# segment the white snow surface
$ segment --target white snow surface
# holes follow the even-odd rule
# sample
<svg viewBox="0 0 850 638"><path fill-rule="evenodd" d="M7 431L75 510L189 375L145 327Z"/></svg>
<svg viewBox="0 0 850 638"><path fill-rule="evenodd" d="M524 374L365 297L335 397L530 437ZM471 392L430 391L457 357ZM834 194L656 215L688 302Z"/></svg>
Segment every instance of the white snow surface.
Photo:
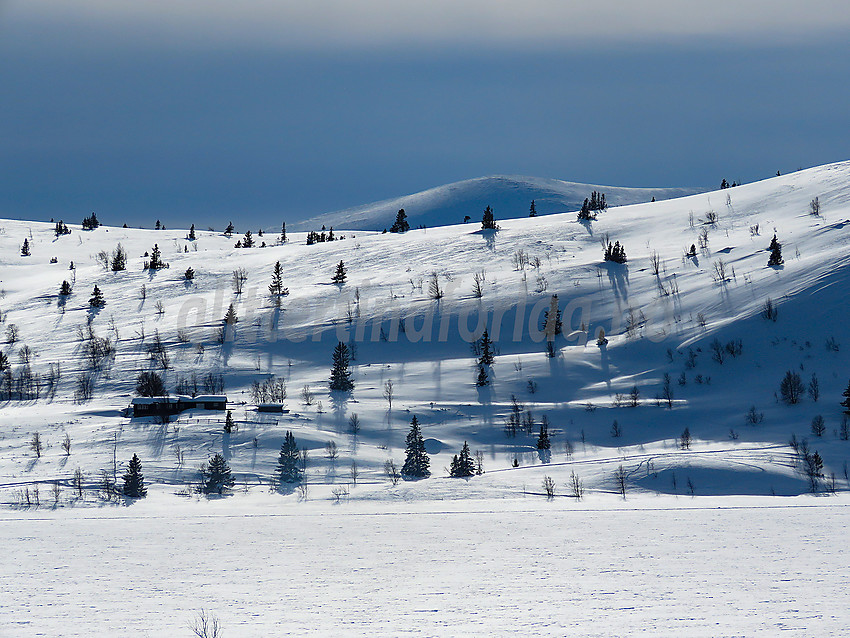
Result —
<svg viewBox="0 0 850 638"><path fill-rule="evenodd" d="M239 222L233 238L197 227L197 240L186 240L186 230L82 229L66 218L72 234L55 238L52 223L0 221L0 338L16 325L17 340L3 345L15 380L28 368L40 381L39 398L8 398L0 383L0 541L6 549L0 579L0 636L182 635L202 607L219 615L228 635L673 635L677 636L844 635L848 623L845 542L850 443L841 437L841 394L848 384L847 294L850 289L850 162L840 162L717 192L608 209L593 223L579 224L574 212L504 220L493 196L499 231L482 233L477 222L394 234L341 230L344 240L307 246L302 232L281 246L270 232L255 239L268 247L234 248L247 227ZM221 374L238 431L223 433L224 413L192 409L165 423L125 416L140 371L161 372L172 395L179 377ZM393 485L383 472L386 460L402 463L411 416L423 424L433 477ZM281 442L289 429L309 455L305 490L270 488ZM104 499L98 490L101 472L119 478L133 453L140 457L150 493L145 500ZM216 452L226 456L237 482L231 495L206 499L193 492L198 466ZM356 345L351 395L328 393L331 352L339 339ZM273 376L286 380L288 413L257 413L249 387ZM779 382L788 369L819 382L820 398L788 406L778 400ZM476 388L477 365L469 343L486 326L498 349L488 386ZM793 434L824 457L824 473L813 495L788 442ZM482 455L484 475L450 479L445 469L465 441ZM540 325L555 293L565 326L550 359ZM533 433L508 437L503 429L513 396L533 415ZM94 371L83 355L87 325L116 352ZM280 260L289 292L278 309L267 293L273 264ZM626 247L627 264L603 262L599 240L606 234ZM128 252L127 271L110 272L97 262L120 243ZM536 451L537 429L544 414L550 422L551 459ZM741 343L741 355L712 360L712 340ZM217 340L229 303L239 316L233 340ZM169 269L144 271L144 254L158 244ZM148 354L157 333L169 354L166 370ZM775 231L785 265L769 268L767 247ZM91 400L74 398L81 374L94 382ZM656 405L666 374L671 378L673 406ZM709 243L693 259L683 255L704 229ZM573 472L584 482L584 497L576 501L567 489ZM248 275L243 292L235 295L230 282L237 267ZM349 271L345 285L330 284L340 259ZM768 297L778 305L777 322L760 316ZM97 311L87 305L95 284L107 303ZM617 492L616 471L622 466L628 480L625 500ZM813 436L809 425L818 414L826 421L823 437ZM58 293L63 279L73 283L73 294L62 305ZM78 467L85 476L82 498L71 487ZM428 294L434 272L444 295L437 301ZM542 493L544 476L556 483L553 501ZM484 274L481 298L472 295L474 274ZM39 458L29 447L36 432L45 446ZM356 412L363 429L354 437L347 423ZM383 393L388 379L395 385L391 411ZM634 386L640 390L636 408L623 402ZM752 426L744 418L751 406L764 420ZM316 400L306 405L300 391L309 384ZM693 437L689 450L679 444L685 427ZM814 197L820 200L821 216L808 212ZM25 237L33 254L20 256ZM332 440L339 458L325 454ZM609 343L596 345L602 328Z"/></svg>

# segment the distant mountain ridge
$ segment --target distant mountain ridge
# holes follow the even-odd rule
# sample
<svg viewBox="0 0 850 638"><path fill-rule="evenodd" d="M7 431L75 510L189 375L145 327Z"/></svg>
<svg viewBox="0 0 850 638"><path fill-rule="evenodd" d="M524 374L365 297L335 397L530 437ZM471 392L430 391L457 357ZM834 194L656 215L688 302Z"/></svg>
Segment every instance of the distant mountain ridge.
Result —
<svg viewBox="0 0 850 638"><path fill-rule="evenodd" d="M539 216L580 210L583 201L594 191L604 192L609 206L617 206L660 200L676 198L703 192L708 189L692 188L628 188L569 182L556 179L509 175L494 175L455 182L411 194L324 214L291 224L293 230L316 230L323 226L339 229L380 231L391 226L399 209L405 208L411 228L444 226L462 223L467 214L473 220L479 220L484 209L488 205L492 207L497 219L528 217L530 204L533 199Z"/></svg>

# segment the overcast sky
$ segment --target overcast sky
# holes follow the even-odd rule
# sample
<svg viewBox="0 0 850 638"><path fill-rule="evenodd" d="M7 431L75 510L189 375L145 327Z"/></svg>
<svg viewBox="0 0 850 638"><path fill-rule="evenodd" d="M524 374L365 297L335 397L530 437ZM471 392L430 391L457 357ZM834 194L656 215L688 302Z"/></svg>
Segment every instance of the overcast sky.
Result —
<svg viewBox="0 0 850 638"><path fill-rule="evenodd" d="M220 225L231 217L267 226L472 177L503 172L627 186L712 186L724 178L748 181L801 167L850 158L850 10L845 2L780 0L691 2L672 0L572 2L483 0L411 2L385 0L285 2L78 0L0 0L0 216L76 220L94 209L108 223L150 224L158 216L171 225Z"/></svg>

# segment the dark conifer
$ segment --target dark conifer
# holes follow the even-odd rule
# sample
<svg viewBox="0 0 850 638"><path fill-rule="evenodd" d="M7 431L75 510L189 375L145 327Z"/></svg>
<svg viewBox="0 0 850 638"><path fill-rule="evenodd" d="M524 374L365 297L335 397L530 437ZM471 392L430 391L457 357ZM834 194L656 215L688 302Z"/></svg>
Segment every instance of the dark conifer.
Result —
<svg viewBox="0 0 850 638"><path fill-rule="evenodd" d="M776 266L784 264L784 260L782 256L781 245L778 241L775 233L768 248L771 252L767 266Z"/></svg>
<svg viewBox="0 0 850 638"><path fill-rule="evenodd" d="M230 222L229 221L228 225L225 230L224 233L226 236L231 237L235 229L234 225Z"/></svg>
<svg viewBox="0 0 850 638"><path fill-rule="evenodd" d="M21 255L24 256L30 256L31 252L29 242L27 238L25 238L23 243L21 247Z"/></svg>
<svg viewBox="0 0 850 638"><path fill-rule="evenodd" d="M406 458L401 471L402 475L413 478L426 478L430 476L430 460L425 449L424 441L420 427L416 416L414 415L411 421L411 426L406 439Z"/></svg>
<svg viewBox="0 0 850 638"><path fill-rule="evenodd" d="M460 454L453 457L450 468L450 476L455 477L470 477L474 475L476 471L476 466L475 461L470 452L468 444L465 440Z"/></svg>
<svg viewBox="0 0 850 638"><path fill-rule="evenodd" d="M276 470L279 477L280 484L287 483L296 483L302 481L302 472L300 464L300 458L299 449L291 431L287 431L280 452Z"/></svg>
<svg viewBox="0 0 850 638"><path fill-rule="evenodd" d="M192 241L196 240L195 227L193 223L190 228L188 236L188 240Z"/></svg>
<svg viewBox="0 0 850 638"><path fill-rule="evenodd" d="M537 213L535 204L535 200L532 200L530 205L529 216L530 217L536 217Z"/></svg>
<svg viewBox="0 0 850 638"><path fill-rule="evenodd" d="M212 494L214 493L223 494L225 490L233 486L235 481L231 475L231 470L224 457L220 454L216 454L208 463L201 467L202 482L201 487L201 491L205 494Z"/></svg>
<svg viewBox="0 0 850 638"><path fill-rule="evenodd" d="M335 274L332 278L332 281L334 284L341 285L345 283L347 275L344 263L341 259L336 268Z"/></svg>
<svg viewBox="0 0 850 638"><path fill-rule="evenodd" d="M339 341L333 352L333 365L330 376L329 386L332 391L340 391L347 392L352 390L354 386L351 376L351 372L349 368L350 362L350 353L347 345Z"/></svg>
<svg viewBox="0 0 850 638"><path fill-rule="evenodd" d="M144 482L144 477L142 473L142 467L141 462L135 453L128 464L128 470L123 476L124 485L123 490L124 495L133 498L142 498L146 496L147 491Z"/></svg>
<svg viewBox="0 0 850 638"><path fill-rule="evenodd" d="M496 230L497 226L495 221L494 214L490 206L487 206L483 214L482 221L482 230Z"/></svg>
<svg viewBox="0 0 850 638"><path fill-rule="evenodd" d="M89 301L90 308L101 308L105 306L105 301L101 291L96 284L94 287L92 296Z"/></svg>
<svg viewBox="0 0 850 638"><path fill-rule="evenodd" d="M59 295L64 296L69 296L72 292L72 288L70 284L64 279L60 287Z"/></svg>
<svg viewBox="0 0 850 638"><path fill-rule="evenodd" d="M277 261L274 266L271 284L269 286L270 295L278 297L283 296L288 294L288 289L283 287L282 278L282 267L280 261Z"/></svg>
<svg viewBox="0 0 850 638"><path fill-rule="evenodd" d="M390 232L395 233L403 233L409 231L409 224L407 220L407 216L404 209L400 209L397 214L396 220L390 228Z"/></svg>
<svg viewBox="0 0 850 638"><path fill-rule="evenodd" d="M281 244L285 244L287 241L286 227L286 223L284 222L283 221L281 229L280 242Z"/></svg>

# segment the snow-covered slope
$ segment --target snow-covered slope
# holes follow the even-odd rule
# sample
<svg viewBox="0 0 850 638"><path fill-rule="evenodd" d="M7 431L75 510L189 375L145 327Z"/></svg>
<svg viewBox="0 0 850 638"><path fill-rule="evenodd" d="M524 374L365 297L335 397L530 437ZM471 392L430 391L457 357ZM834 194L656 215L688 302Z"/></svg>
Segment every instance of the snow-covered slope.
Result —
<svg viewBox="0 0 850 638"><path fill-rule="evenodd" d="M195 481L197 464L223 451L242 485L268 485L285 431L292 429L300 446L310 450L307 478L317 495L349 482L352 461L360 468L356 495L371 499L507 497L551 474L562 487L576 471L590 492L615 490L614 469L623 464L632 490L704 494L800 494L809 488L794 464L787 438L808 436L812 417L823 415L828 430L814 442L840 486L847 486L843 468L850 449L840 438L840 394L847 384L846 296L850 285L850 162L842 162L723 191L610 209L589 225L578 223L574 213L500 221L499 232L482 232L473 224L410 231L403 235L356 232L339 241L306 246L304 234L292 234L290 242L249 249L234 248L235 239L204 231L188 242L185 231L102 228L55 237L49 224L5 221L0 236L3 331L15 324L18 339L3 346L16 380L27 367L40 379L39 399L4 401L0 414L0 481L6 503L22 498L24 487L58 480L66 487L78 467L94 489L99 472L138 454L153 488ZM186 412L169 425L120 415L133 395L137 374L158 369L172 393L180 377L222 373L239 431L225 436L222 413ZM430 442L433 479L394 486L385 480L384 462L400 463L411 416L417 415ZM328 394L327 381L332 349L339 339L355 346L354 391L349 395ZM289 414L264 415L253 408L249 386L273 375L286 380ZM796 370L807 384L816 372L822 398L787 407L774 398L785 371ZM446 479L444 470L465 440L483 455L485 474L467 483ZM476 387L477 366L469 344L486 325L499 350L486 387ZM555 340L556 357L548 358L540 325L554 293L564 314L565 334ZM99 337L110 337L116 352L100 369L91 370L82 340L89 325ZM508 437L503 431L513 395L531 413L533 433ZM266 292L274 262L280 260L290 293L277 308ZM97 255L122 243L129 253L127 271L111 272L99 265ZM553 448L550 464L542 464L535 445L541 417L549 418ZM628 264L603 263L600 237L625 245ZM716 338L723 344L741 340L742 353L714 362L708 345ZM233 341L219 342L222 318L232 302L239 317ZM775 231L783 247L785 266L769 269L767 246ZM159 245L169 269L143 271L144 253ZM148 354L157 334L167 347L169 367L162 369ZM768 297L779 305L779 321L766 321L758 314ZM87 304L95 284L104 292L106 307L96 311ZM74 400L83 377L95 384L92 400ZM241 295L231 288L232 271L243 268L248 278ZM655 405L668 374L673 408ZM344 286L329 283L340 259L349 273ZM28 448L36 431L47 445L39 459ZM703 233L708 244L692 258L683 253ZM73 283L74 293L62 304L58 294L63 279ZM694 439L689 450L676 444L686 426ZM747 426L745 415L753 405L764 422ZM638 387L638 407L626 407L622 398ZM391 411L383 393L388 379L395 384ZM444 295L436 301L428 290L434 275ZM363 429L354 437L347 426L355 413ZM809 201L818 196L822 215L809 214ZM337 444L339 459L325 455L328 441ZM598 348L595 337L601 327L610 341ZM472 294L475 274L482 277L480 298ZM316 395L308 405L300 396L305 385ZM68 456L60 445L67 432L73 444ZM182 277L189 266L197 272L193 282ZM33 255L19 254L26 237ZM652 269L652 254L658 254L658 275ZM716 280L722 264L727 280Z"/></svg>
<svg viewBox="0 0 850 638"><path fill-rule="evenodd" d="M539 216L579 210L585 198L589 198L593 191L605 193L608 205L616 206L667 199L696 193L701 189L675 188L629 188L593 185L542 178L498 175L456 182L402 197L385 200L336 212L327 213L292 225L294 229L306 231L320 229L323 225L330 228L380 231L391 226L399 209L405 209L411 228L444 226L462 223L466 215L478 223L486 206L491 206L499 219L527 217L533 199Z"/></svg>

